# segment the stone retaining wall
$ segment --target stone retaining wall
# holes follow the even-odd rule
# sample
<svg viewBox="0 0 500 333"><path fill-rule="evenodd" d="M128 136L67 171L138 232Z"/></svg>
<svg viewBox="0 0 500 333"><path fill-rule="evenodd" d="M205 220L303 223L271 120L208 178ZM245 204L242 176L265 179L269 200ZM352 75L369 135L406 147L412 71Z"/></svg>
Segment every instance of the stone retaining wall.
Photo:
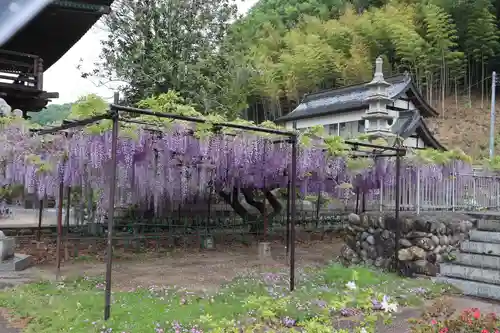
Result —
<svg viewBox="0 0 500 333"><path fill-rule="evenodd" d="M439 263L451 259L460 246L460 242L467 238L469 230L474 227L475 220L468 215L450 212L427 212L419 215L405 212L400 215L400 247L398 256L404 267L416 273L434 276L439 272ZM345 228L345 244L342 250L341 258L345 264L357 264L362 263L384 268L394 268L395 234L396 221L393 215L385 215L381 213L365 213L361 215L350 214L348 218L349 222Z"/></svg>

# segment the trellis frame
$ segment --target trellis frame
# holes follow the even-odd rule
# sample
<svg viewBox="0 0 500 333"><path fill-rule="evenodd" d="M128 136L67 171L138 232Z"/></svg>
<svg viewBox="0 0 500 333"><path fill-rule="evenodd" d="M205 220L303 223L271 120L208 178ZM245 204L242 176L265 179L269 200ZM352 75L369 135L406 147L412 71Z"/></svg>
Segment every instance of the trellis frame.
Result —
<svg viewBox="0 0 500 333"><path fill-rule="evenodd" d="M146 115L169 119L186 121L196 123L207 123L202 119L159 112L143 109L118 105L118 95L115 93L114 103L110 104L109 109L105 114L71 122L66 123L60 126L35 131L39 135L53 134L65 130L86 126L105 119L112 120L111 149L111 180L109 198L109 205L107 211L107 223L108 227L107 244L106 277L104 319L109 319L111 311L112 254L113 248L114 205L116 186L117 152L117 144L120 121L125 122L130 122L130 120L121 117L120 112L138 115ZM297 151L297 133L293 132L243 125L228 123L214 123L214 127L224 127L277 135L283 136L287 138L286 142L290 144L292 148L289 178L291 185L289 202L290 210L290 217L289 222L290 234L286 241L287 246L290 250L290 263L289 267L290 281L290 289L292 292L295 288L295 248L296 196L296 173ZM58 236L57 247L60 248L62 233L63 190L60 190L58 209ZM60 266L60 256L57 257L58 277ZM63 188L64 184L62 182L59 187Z"/></svg>
<svg viewBox="0 0 500 333"><path fill-rule="evenodd" d="M115 94L114 103L110 104L109 109L105 114L67 123L60 126L36 131L38 135L52 134L61 131L86 126L105 119L112 120L111 151L111 176L112 180L109 195L109 205L107 211L107 223L108 227L107 244L106 278L104 316L105 320L109 319L111 311L112 254L113 250L114 205L116 188L117 144L119 128L119 122L133 122L133 120L120 117L120 112L138 115L145 115L197 123L207 123L203 119L159 112L143 109L118 105L118 94ZM214 127L224 127L277 135L286 137L286 142L291 144L291 164L287 173L289 178L289 194L287 200L287 226L286 245L290 255L289 274L290 291L295 290L295 238L296 208L297 152L298 134L294 132L228 123L213 123ZM406 148L399 146L394 147L354 141L344 141L353 148L352 151L359 152L359 147L372 148L373 152L363 152L355 157L369 157L396 158L395 213L395 220L399 221L400 203L400 191L401 159L406 153ZM60 188L60 195L58 209L58 238L57 245L59 249L62 236L62 228L63 192ZM398 264L397 253L399 249L400 225L396 222L395 239L395 259ZM58 250L57 266L59 276L60 262L60 255ZM61 188L65 185L61 183ZM280 140L275 142L284 142Z"/></svg>

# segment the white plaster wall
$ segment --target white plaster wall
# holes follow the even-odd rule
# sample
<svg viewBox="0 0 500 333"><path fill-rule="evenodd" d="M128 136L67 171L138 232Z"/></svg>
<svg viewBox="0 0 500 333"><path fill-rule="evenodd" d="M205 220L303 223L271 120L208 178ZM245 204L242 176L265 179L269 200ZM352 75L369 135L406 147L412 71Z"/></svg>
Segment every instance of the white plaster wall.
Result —
<svg viewBox="0 0 500 333"><path fill-rule="evenodd" d="M394 101L394 107L396 107L404 109L413 110L415 109L415 105L410 101L405 101L401 99L399 99ZM404 94L399 97L401 98L407 98L407 96L408 95Z"/></svg>
<svg viewBox="0 0 500 333"><path fill-rule="evenodd" d="M299 130L319 125L326 126L333 124L356 122L362 119L366 114L367 109L352 111L333 114L310 118L295 120L296 124L295 128ZM403 144L408 147L419 148L424 148L425 146L424 142L420 139L410 137L404 140ZM414 110L415 108L412 102L402 101L404 100L399 100L394 101L394 106L405 109ZM395 124L400 112L388 109L388 114L394 118L393 124ZM294 121L289 121L285 123L286 129L293 130L294 128ZM368 121L365 121L365 128L368 128ZM406 98L406 95L402 95L401 98Z"/></svg>
<svg viewBox="0 0 500 333"><path fill-rule="evenodd" d="M416 148L425 148L425 145L421 138L408 137L403 141L403 145L407 147Z"/></svg>
<svg viewBox="0 0 500 333"><path fill-rule="evenodd" d="M343 123L361 120L365 114L365 110L356 110L358 111L345 112L341 113L322 116L312 118L302 119L296 120L296 129L300 129L307 128L319 125L327 125L339 123ZM294 128L293 125L293 121L285 122L285 127L290 130Z"/></svg>

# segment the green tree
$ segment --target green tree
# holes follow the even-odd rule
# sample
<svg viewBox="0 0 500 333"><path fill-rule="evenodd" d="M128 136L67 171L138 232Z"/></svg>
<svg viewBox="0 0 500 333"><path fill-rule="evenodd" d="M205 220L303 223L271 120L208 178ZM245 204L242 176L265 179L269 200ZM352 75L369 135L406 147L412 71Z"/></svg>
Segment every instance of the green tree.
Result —
<svg viewBox="0 0 500 333"><path fill-rule="evenodd" d="M236 13L236 8L230 0L209 0L205 1L185 0L121 0L114 11L104 20L110 35L103 44L101 60L92 74L100 74L127 83L123 89L128 101L134 103L145 97L176 89L188 102L195 104L200 111L205 112L221 106L219 100L225 89L218 83L230 81L231 70L235 65L222 46L230 23Z"/></svg>
<svg viewBox="0 0 500 333"><path fill-rule="evenodd" d="M50 104L43 110L39 112L28 112L32 122L36 123L43 126L61 122L69 116L72 104L70 103L63 104Z"/></svg>
<svg viewBox="0 0 500 333"><path fill-rule="evenodd" d="M440 92L438 99L441 103L442 110L445 111L445 100L446 94L450 87L449 75L450 71L455 71L456 67L452 66L461 66L461 62L463 58L463 53L457 51L458 43L458 39L456 27L450 15L442 8L436 5L429 3L423 7L425 36L423 37L427 40L429 47L427 50L429 59L429 66L427 72L427 84L429 88L430 96L429 98L432 102L432 92L436 90ZM439 79L437 87L434 87L435 78Z"/></svg>
<svg viewBox="0 0 500 333"><path fill-rule="evenodd" d="M476 76L479 80L481 88L482 104L484 104L485 76L485 71L488 61L499 51L500 47L498 39L498 29L496 25L496 18L492 11L493 9L488 0L477 0L465 2L469 13L465 33L465 40L464 44L467 57L471 63L470 71L472 75L476 74Z"/></svg>

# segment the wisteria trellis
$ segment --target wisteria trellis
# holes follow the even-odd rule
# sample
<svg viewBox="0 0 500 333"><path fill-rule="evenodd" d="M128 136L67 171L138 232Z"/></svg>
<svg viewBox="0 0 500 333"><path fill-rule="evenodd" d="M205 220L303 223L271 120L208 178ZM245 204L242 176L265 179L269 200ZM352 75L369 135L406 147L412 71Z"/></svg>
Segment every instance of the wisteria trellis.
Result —
<svg viewBox="0 0 500 333"><path fill-rule="evenodd" d="M231 134L218 133L202 136L195 135L196 125L185 122L176 122L171 128L160 134L140 125L134 125L132 132L129 124L121 130L117 146L117 203L123 205L154 201L155 207L167 204L176 206L207 195L207 187L209 183L220 189L229 189L234 187L260 189L269 188L286 188L291 159L290 144L274 136L245 131ZM66 186L90 186L94 189L99 189L98 207L105 207L110 185L111 129L105 129L96 134L81 129L42 136L30 132L26 122L19 118L7 117L2 120L0 135L0 181L1 185L22 184L30 193L37 193L39 198L56 195L61 179ZM311 137L307 145L300 144L297 159L297 183L302 193L315 193L319 190L338 196L338 185L349 184L364 191L378 188L381 181L390 184L394 182L394 161L386 158L372 159L362 165L353 166L347 155L331 151L326 140L320 137ZM459 159L443 164L416 163L411 159L406 159L403 164L402 178L408 172L415 174L418 167L420 177L442 178L457 173L470 172L471 165Z"/></svg>

